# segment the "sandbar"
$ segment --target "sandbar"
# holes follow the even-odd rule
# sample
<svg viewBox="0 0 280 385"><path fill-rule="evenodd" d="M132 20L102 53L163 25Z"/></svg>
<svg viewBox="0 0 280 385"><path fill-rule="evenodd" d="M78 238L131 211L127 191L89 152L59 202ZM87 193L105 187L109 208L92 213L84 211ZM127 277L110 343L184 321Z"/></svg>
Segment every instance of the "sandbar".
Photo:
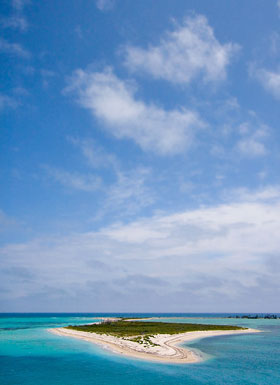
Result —
<svg viewBox="0 0 280 385"><path fill-rule="evenodd" d="M133 341L128 337L116 337L111 335L86 332L63 328L48 329L49 331L57 335L71 337L91 342L120 355L137 359L170 363L180 363L184 364L189 363L196 363L203 360L203 355L198 352L178 345L198 339L209 337L232 335L237 335L260 332L254 329L236 330L222 330L185 332L178 334L160 334L149 337L154 345L146 345Z"/></svg>

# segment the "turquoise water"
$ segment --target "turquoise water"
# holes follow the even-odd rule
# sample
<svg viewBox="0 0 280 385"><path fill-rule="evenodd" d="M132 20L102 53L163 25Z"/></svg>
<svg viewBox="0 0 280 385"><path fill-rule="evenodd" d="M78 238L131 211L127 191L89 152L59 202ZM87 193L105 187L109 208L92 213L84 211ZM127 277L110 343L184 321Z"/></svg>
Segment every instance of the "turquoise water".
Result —
<svg viewBox="0 0 280 385"><path fill-rule="evenodd" d="M97 322L100 314L36 314L28 315L10 314L0 316L0 385L26 384L47 385L116 384L127 385L149 384L172 385L195 384L280 384L280 320L249 320L214 318L221 315L191 315L184 315L184 322L190 322L224 324L233 324L261 329L262 333L247 335L217 337L198 340L191 344L192 348L201 350L210 359L198 364L184 365L164 364L154 363L121 357L87 342L54 335L48 332L49 328L73 324L79 324ZM176 322L182 321L169 314L169 321Z"/></svg>

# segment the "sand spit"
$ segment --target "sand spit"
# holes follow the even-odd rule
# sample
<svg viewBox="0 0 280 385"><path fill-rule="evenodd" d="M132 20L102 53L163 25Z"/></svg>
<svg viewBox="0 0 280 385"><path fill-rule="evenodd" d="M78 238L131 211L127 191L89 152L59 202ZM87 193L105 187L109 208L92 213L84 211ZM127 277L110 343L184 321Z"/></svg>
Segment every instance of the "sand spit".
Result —
<svg viewBox="0 0 280 385"><path fill-rule="evenodd" d="M241 330L211 331L199 331L176 334L171 335L167 334L161 334L150 337L150 341L154 344L141 344L130 339L134 337L126 337L120 338L109 335L78 331L64 328L49 329L49 331L57 335L71 337L91 342L96 344L115 353L125 356L130 357L147 360L170 363L194 363L202 361L202 355L187 348L178 346L181 343L203 338L228 335L238 335L259 332L258 330L252 329Z"/></svg>

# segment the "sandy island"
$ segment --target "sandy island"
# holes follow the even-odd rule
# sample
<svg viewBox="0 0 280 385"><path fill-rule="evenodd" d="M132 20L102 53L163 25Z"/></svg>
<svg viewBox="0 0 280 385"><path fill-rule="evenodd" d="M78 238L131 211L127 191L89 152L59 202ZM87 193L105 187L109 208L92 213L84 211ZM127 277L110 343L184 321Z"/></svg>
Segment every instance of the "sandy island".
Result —
<svg viewBox="0 0 280 385"><path fill-rule="evenodd" d="M194 363L202 361L202 355L187 348L178 346L180 343L191 341L202 338L229 335L236 335L260 332L258 330L253 329L239 330L229 330L221 331L217 330L211 331L202 331L188 332L177 334L159 334L149 338L155 346L142 344L134 341L131 341L129 337L116 337L111 335L80 331L63 328L55 328L53 329L49 329L50 332L62 336L72 337L94 343L113 352L124 356L147 360L170 363Z"/></svg>

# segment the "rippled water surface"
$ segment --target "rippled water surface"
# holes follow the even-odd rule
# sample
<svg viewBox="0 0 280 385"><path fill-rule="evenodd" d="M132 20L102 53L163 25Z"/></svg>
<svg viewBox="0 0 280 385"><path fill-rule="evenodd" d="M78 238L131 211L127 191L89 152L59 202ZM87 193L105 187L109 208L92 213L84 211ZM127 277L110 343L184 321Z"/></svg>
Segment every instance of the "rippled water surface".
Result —
<svg viewBox="0 0 280 385"><path fill-rule="evenodd" d="M200 314L180 314L185 319L178 319L178 314L167 314L168 321L177 322L189 322L238 325L260 329L262 333L246 335L217 337L198 340L192 343L190 347L201 350L209 359L199 364L183 365L170 365L154 363L121 357L87 342L51 334L47 329L60 326L98 322L98 318L105 314L1 314L0 319L0 385L27 384L45 385L116 384L128 385L149 384L173 385L190 384L280 384L280 320L254 320L221 318L228 315Z"/></svg>

